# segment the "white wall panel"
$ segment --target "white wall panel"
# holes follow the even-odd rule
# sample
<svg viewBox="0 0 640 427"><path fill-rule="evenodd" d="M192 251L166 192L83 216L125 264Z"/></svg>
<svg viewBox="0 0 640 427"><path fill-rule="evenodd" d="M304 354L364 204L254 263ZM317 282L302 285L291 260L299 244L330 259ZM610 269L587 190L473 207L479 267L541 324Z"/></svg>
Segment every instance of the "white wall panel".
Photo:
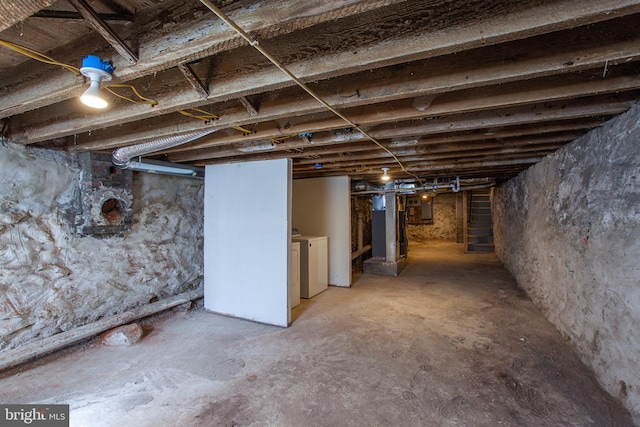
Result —
<svg viewBox="0 0 640 427"><path fill-rule="evenodd" d="M280 326L287 326L289 316L288 293L288 262L290 251L291 167L289 159L207 166L205 180L204 251L205 308L214 312Z"/></svg>
<svg viewBox="0 0 640 427"><path fill-rule="evenodd" d="M346 175L336 177L293 180L292 219L292 225L298 228L303 235L318 236L329 236L329 281L331 285L347 287L351 285L351 219L350 180Z"/></svg>

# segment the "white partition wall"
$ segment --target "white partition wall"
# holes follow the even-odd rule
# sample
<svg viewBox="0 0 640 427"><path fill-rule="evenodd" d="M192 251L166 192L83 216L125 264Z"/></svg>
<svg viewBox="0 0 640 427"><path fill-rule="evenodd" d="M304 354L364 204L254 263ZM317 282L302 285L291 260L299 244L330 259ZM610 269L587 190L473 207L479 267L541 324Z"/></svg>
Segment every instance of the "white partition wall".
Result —
<svg viewBox="0 0 640 427"><path fill-rule="evenodd" d="M350 182L347 176L332 177L293 180L292 219L292 225L298 228L302 234L316 236L329 236L329 281L331 285L347 287L351 285L351 213Z"/></svg>
<svg viewBox="0 0 640 427"><path fill-rule="evenodd" d="M291 238L291 161L286 159L279 160L207 166L205 178L204 227L204 300L205 308L214 312L285 327L288 325L290 314L288 299L288 275Z"/></svg>

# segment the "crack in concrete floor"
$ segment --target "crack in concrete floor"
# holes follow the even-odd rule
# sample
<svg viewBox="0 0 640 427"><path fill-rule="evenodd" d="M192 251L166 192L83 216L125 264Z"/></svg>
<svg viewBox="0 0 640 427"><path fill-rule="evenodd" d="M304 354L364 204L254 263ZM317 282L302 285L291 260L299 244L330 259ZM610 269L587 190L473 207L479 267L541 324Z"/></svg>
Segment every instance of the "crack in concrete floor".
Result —
<svg viewBox="0 0 640 427"><path fill-rule="evenodd" d="M334 287L293 309L294 324L286 329L211 314L201 309L193 311L176 310L145 322L146 337L131 347L105 347L97 339L4 374L0 381L0 401L10 403L69 403L71 426L488 426L633 426L629 413L601 389L592 373L579 361L578 356L519 288L494 255L463 254L462 245L451 243L411 244L407 266L399 277L359 275L350 289Z"/></svg>

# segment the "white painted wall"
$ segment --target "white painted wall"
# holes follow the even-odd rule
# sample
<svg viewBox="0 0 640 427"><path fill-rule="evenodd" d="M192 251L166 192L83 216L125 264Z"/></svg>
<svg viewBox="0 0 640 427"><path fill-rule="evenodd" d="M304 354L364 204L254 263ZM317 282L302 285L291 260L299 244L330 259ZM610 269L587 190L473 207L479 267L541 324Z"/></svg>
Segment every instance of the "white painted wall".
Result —
<svg viewBox="0 0 640 427"><path fill-rule="evenodd" d="M336 286L350 287L351 282L351 223L350 181L347 176L293 180L292 223L303 235L329 236L329 284Z"/></svg>
<svg viewBox="0 0 640 427"><path fill-rule="evenodd" d="M204 216L204 300L205 308L214 312L285 327L289 321L288 279L290 248L291 176L291 162L287 159L278 160L206 166Z"/></svg>

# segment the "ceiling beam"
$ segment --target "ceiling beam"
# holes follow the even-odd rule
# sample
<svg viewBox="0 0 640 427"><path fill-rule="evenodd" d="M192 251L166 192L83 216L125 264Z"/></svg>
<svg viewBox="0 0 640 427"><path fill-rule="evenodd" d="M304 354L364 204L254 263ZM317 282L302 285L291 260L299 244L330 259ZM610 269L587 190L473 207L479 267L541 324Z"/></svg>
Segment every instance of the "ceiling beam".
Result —
<svg viewBox="0 0 640 427"><path fill-rule="evenodd" d="M245 108L251 117L256 117L260 114L259 113L257 109L245 96L242 96L238 98L240 102Z"/></svg>
<svg viewBox="0 0 640 427"><path fill-rule="evenodd" d="M465 113L444 117L423 114L426 120L417 121L410 126L402 126L401 120L410 120L414 117L402 118L394 112L389 120L387 114L352 116L354 120L364 126L376 124L373 128L366 130L377 139L386 139L430 135L447 132L452 132L502 126L581 118L593 116L618 114L630 108L639 93L633 92L613 96L587 97L565 103L561 101L552 103L527 105L507 109L488 109L484 111ZM182 155L172 156L174 161L191 161L207 159L207 153L201 149L244 141L257 140L268 141L283 134L279 129L272 128L249 135L235 134L231 136L213 134L195 142L170 150L181 151ZM329 118L291 126L287 131L292 135L309 131L313 132L340 129L343 124L339 119ZM337 134L334 139L355 141L366 139L358 131L346 136ZM184 152L192 150L199 150L191 154ZM474 100L469 100L470 105Z"/></svg>
<svg viewBox="0 0 640 427"><path fill-rule="evenodd" d="M56 10L48 10L40 10L32 15L30 16L33 18L56 19L77 20L84 20L83 15L77 12ZM115 14L97 13L97 15L101 20L105 21L128 22L133 22L133 16L126 14Z"/></svg>
<svg viewBox="0 0 640 427"><path fill-rule="evenodd" d="M427 137L415 138L410 141L384 140L378 141L394 153L406 147L418 147L423 149L436 151L464 145L470 145L519 143L521 141L539 141L543 139L550 141L571 141L584 133L585 129L590 129L599 125L605 120L586 120L555 123L532 127L507 128L493 132L487 131L477 132L455 132ZM314 137L315 142L311 145L305 143L300 139L296 138L262 149L258 146L239 144L221 146L207 150L206 157L209 165L215 162L263 160L286 157L295 158L303 158L307 156L318 156L352 152L377 150L369 141L349 142L342 140L337 140L331 131ZM167 154L169 159L175 161L180 152Z"/></svg>
<svg viewBox="0 0 640 427"><path fill-rule="evenodd" d="M613 71L616 61L625 61L630 57L640 57L640 27L633 25L634 38L626 30L620 34L591 27L572 31L558 38L564 41L573 37L577 40L568 52L566 45L544 39L536 41L546 46L542 54L531 52L530 43L518 42L430 60L405 66L401 73L393 69L384 69L367 76L346 78L321 82L316 90L332 105L338 108L363 105L404 98L434 95L467 88L532 79L537 77L574 72L596 67L603 88L611 84L600 77L601 68L606 62ZM163 113L192 107L195 96L188 87L181 91L173 84L167 93L157 97L161 104L151 109L134 105L124 105L115 111L89 116L73 105L72 116L66 119L59 107L50 112L56 119L52 120L40 110L37 118L34 114L19 115L14 121L15 143L34 143L65 136L71 132L85 132L75 139L78 146L112 148L144 141L150 138L191 132L201 129L199 121L184 121L180 116L173 119L165 117L144 129L139 125L124 127L123 122L142 119ZM260 120L271 120L323 111L322 107L312 98L296 96L289 99L278 99L260 102ZM218 130L233 125L253 124L256 120L241 109L223 114L215 111L215 104L212 111L221 117L213 126ZM240 77L241 82L221 81L218 86L225 88L255 84L255 79ZM107 130L98 130L113 125L121 125L117 136ZM592 47L596 39L602 44L596 48ZM564 77L568 82L581 80L569 77ZM213 94L207 102L215 101ZM519 58L515 62L508 58Z"/></svg>
<svg viewBox="0 0 640 427"><path fill-rule="evenodd" d="M208 97L209 93L207 88L201 81L194 72L191 67L187 64L179 64L178 67L186 79L191 85L195 91L199 94L201 98L205 99Z"/></svg>
<svg viewBox="0 0 640 427"><path fill-rule="evenodd" d="M100 17L89 5L85 0L66 0L73 6L74 6L89 24L93 28L124 58L132 64L138 63L138 56Z"/></svg>
<svg viewBox="0 0 640 427"><path fill-rule="evenodd" d="M193 4L186 2L178 2L169 9L155 8L140 18L139 24L131 28L129 38L138 40L139 61L134 65L111 54L111 47L107 45L91 47L94 54L111 61L117 70L114 74L114 83L121 83L173 68L182 63L192 62L218 53L245 46L245 42L218 20L213 19L210 14L195 14ZM389 0L333 0L317 6L310 10L308 2L304 0L281 0L277 2L263 2L256 0L258 5L248 3L227 13L247 31L269 38L323 23L375 10L396 2ZM3 85L0 89L0 117L7 117L79 96L82 90L69 73L61 69L52 69L50 65L29 62L17 66L0 76ZM83 39L65 48L60 56L51 51L49 55L64 63L75 63L79 52L86 51L87 40ZM28 84L21 83L26 75L35 76ZM184 15L194 15L196 19L184 20ZM22 86L20 91L14 90L17 85ZM167 25L172 31L166 31Z"/></svg>
<svg viewBox="0 0 640 427"><path fill-rule="evenodd" d="M18 1L10 0L3 0L0 5L3 13L0 16L0 31L3 31L20 22L26 19L34 13L49 6L58 0L22 0Z"/></svg>

